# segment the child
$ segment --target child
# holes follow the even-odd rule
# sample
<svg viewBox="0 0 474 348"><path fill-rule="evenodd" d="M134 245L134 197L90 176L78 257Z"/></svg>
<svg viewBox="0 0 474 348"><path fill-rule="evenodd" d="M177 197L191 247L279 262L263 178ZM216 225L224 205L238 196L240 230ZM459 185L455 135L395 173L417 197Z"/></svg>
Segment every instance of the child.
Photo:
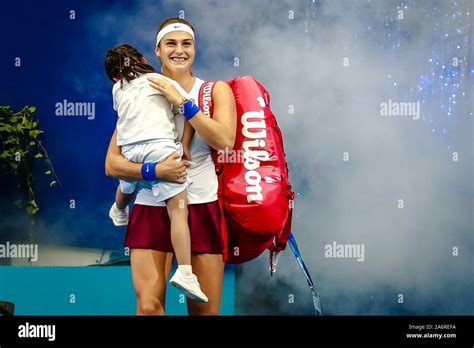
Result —
<svg viewBox="0 0 474 348"><path fill-rule="evenodd" d="M186 121L183 134L183 145L174 141L177 137L174 120L173 107L162 94L149 86L148 76L156 76L169 80L178 90L182 95L187 96L186 92L174 81L155 73L155 70L139 52L129 45L120 45L107 51L105 62L105 69L108 76L114 82L113 91L114 109L118 112L117 131L117 145L121 146L123 156L133 162L145 162L152 165L148 169L154 172L153 164L163 160L174 152L178 152L183 157L183 152L189 154L189 146L194 133L190 124ZM187 188L192 182L188 178L185 183L181 184L162 181L150 181L152 190L158 202L165 201L171 223L171 240L178 264L178 268L171 280L171 284L183 291L191 299L201 302L208 302L208 298L201 290L197 278L192 272L189 225L188 227ZM110 210L109 215L117 226L126 225L128 221L128 204L132 201L137 182L121 181L116 193L116 200Z"/></svg>

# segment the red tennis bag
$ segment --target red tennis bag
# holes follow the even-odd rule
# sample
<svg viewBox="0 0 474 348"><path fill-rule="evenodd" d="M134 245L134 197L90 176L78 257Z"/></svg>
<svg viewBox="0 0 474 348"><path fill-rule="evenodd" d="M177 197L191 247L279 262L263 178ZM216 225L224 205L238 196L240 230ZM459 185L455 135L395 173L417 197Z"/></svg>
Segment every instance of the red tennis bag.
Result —
<svg viewBox="0 0 474 348"><path fill-rule="evenodd" d="M243 76L227 81L234 94L237 110L237 122L235 144L233 150L223 151L211 151L219 181L218 197L222 216L221 227L224 244L224 259L229 263L241 263L254 259L263 253L265 249L270 249L271 259L274 253L285 249L290 233L294 193L289 182L287 165L283 145L282 133L270 108L270 95L262 85L251 76ZM200 89L199 98L199 106L204 113L212 117L213 106L211 98L215 82L205 82Z"/></svg>

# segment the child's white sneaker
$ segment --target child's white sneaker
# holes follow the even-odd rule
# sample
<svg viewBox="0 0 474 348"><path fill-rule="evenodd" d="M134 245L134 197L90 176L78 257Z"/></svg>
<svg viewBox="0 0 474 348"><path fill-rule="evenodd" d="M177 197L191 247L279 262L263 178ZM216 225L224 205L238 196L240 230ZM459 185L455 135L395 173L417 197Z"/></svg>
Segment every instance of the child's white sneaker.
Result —
<svg viewBox="0 0 474 348"><path fill-rule="evenodd" d="M181 271L178 269L173 276L170 281L171 284L180 290L184 292L187 297L197 302L203 302L207 303L208 299L206 295L201 291L199 282L198 281L196 275L192 274L188 276L183 275Z"/></svg>
<svg viewBox="0 0 474 348"><path fill-rule="evenodd" d="M124 209L119 209L116 205L116 203L114 203L111 208L109 212L109 216L112 220L115 226L126 226L128 223L129 212L129 208L128 206Z"/></svg>

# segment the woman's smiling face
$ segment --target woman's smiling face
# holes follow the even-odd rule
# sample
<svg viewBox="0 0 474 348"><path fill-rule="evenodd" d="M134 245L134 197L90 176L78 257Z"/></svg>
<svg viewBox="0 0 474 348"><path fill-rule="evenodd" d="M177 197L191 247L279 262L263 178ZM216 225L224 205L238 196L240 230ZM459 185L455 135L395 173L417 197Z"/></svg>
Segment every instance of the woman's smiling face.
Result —
<svg viewBox="0 0 474 348"><path fill-rule="evenodd" d="M156 50L156 54L160 57L163 67L173 72L181 72L190 71L195 58L195 47L193 38L188 32L176 31L166 34L161 40Z"/></svg>

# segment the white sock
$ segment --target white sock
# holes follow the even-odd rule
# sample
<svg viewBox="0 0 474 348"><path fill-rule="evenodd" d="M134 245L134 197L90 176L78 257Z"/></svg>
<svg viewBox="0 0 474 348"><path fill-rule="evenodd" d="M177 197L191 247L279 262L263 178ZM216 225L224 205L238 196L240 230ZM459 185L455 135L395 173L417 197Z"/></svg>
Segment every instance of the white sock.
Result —
<svg viewBox="0 0 474 348"><path fill-rule="evenodd" d="M192 274L192 266L190 265L179 265L178 268L183 275L187 277L191 276Z"/></svg>
<svg viewBox="0 0 474 348"><path fill-rule="evenodd" d="M123 211L127 209L125 208L122 209L118 207L116 203L114 203L115 209L119 211Z"/></svg>

